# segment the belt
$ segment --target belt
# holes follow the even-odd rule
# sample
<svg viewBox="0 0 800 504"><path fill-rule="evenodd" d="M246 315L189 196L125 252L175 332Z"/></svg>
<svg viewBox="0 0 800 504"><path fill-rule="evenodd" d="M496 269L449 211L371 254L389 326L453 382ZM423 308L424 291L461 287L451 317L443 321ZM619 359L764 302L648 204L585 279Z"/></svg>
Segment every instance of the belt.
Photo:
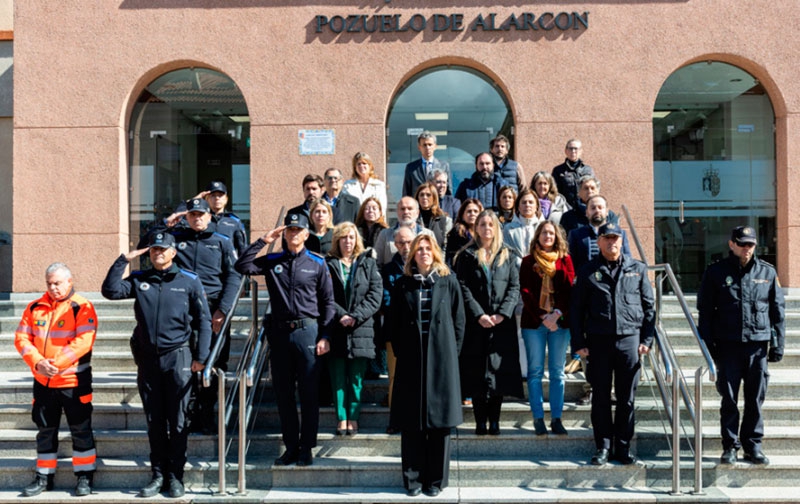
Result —
<svg viewBox="0 0 800 504"><path fill-rule="evenodd" d="M317 325L317 320L314 318L303 318L299 319L282 321L275 321L274 326L279 329L288 329L292 330Z"/></svg>

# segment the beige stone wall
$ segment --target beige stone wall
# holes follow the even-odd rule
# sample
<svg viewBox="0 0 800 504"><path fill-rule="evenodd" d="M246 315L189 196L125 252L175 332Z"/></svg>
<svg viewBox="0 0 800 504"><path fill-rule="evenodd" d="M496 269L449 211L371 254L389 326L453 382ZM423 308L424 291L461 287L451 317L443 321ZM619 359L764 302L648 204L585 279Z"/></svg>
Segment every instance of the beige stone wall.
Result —
<svg viewBox="0 0 800 504"><path fill-rule="evenodd" d="M384 128L390 101L401 84L419 70L447 62L471 66L493 77L511 100L516 124L516 156L528 170L548 169L562 160L564 139L575 135L584 141L584 158L598 171L614 210L626 202L650 251L653 245L652 108L661 85L670 73L690 62L714 59L739 65L764 83L776 108L777 135L780 273L784 285L800 286L800 260L787 253L799 241L800 216L788 210L794 197L786 188L799 186L800 88L795 63L800 34L786 21L795 18L795 0L723 0L594 2L479 5L475 2L420 1L302 2L115 0L42 2L35 0L17 0L15 24L14 238L13 291L41 290L38 272L56 257L71 264L86 290L98 291L106 269L127 242L126 131L130 105L144 85L163 72L189 65L207 66L225 72L238 83L248 103L252 123L251 188L253 237L271 227L288 190L295 191L287 203L300 201L299 183L303 174L333 165L348 167L352 152L364 149L379 159L385 150ZM315 15L364 14L463 13L466 20L495 11L502 20L510 13L573 10L590 11L590 29L571 32L469 32L317 35L313 21ZM336 128L337 154L331 157L299 157L296 146L298 128Z"/></svg>
<svg viewBox="0 0 800 504"><path fill-rule="evenodd" d="M0 0L0 31L14 30L13 29L14 3L13 0Z"/></svg>

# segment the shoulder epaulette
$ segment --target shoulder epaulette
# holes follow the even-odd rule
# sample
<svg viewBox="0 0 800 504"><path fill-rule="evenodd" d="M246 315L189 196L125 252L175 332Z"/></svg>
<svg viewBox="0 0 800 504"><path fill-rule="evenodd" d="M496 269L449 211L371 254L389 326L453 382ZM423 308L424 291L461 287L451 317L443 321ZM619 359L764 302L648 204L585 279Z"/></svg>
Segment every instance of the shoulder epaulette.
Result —
<svg viewBox="0 0 800 504"><path fill-rule="evenodd" d="M772 264L762 259L758 258L757 257L759 264L767 266L773 269L775 269L775 266Z"/></svg>
<svg viewBox="0 0 800 504"><path fill-rule="evenodd" d="M180 268L179 267L179 271L190 278L195 279L199 278L197 274L192 271Z"/></svg>
<svg viewBox="0 0 800 504"><path fill-rule="evenodd" d="M221 237L222 238L228 241L230 241L230 238L227 236L222 234L215 231L213 234L213 236Z"/></svg>
<svg viewBox="0 0 800 504"><path fill-rule="evenodd" d="M316 262L322 265L325 265L325 257L320 254L306 249L306 254L310 257Z"/></svg>

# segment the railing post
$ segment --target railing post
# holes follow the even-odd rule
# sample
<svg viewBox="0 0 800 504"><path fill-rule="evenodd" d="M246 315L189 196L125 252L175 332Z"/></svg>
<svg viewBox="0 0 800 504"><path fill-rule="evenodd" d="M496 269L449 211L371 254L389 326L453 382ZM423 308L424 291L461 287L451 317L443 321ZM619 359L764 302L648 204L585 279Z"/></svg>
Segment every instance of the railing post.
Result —
<svg viewBox="0 0 800 504"><path fill-rule="evenodd" d="M239 428L238 451L238 489L237 494L242 495L246 495L246 451L247 441L246 437L247 431L247 390L248 384L246 379L247 371L247 366L242 366L241 376L239 378ZM259 316L258 305L258 283L251 279L251 330L250 334L257 334ZM251 348L251 352L255 352L257 345L255 345ZM242 356L246 359L250 356Z"/></svg>
<svg viewBox="0 0 800 504"><path fill-rule="evenodd" d="M702 420L703 415L702 410L703 397L702 388L702 379L704 372L702 365L695 371L695 465L695 484L694 495L700 495L704 494L703 487L702 467L703 445Z"/></svg>
<svg viewBox="0 0 800 504"><path fill-rule="evenodd" d="M218 474L219 484L218 495L226 495L226 436L225 413L225 380L226 372L217 368L215 371L218 378L218 462Z"/></svg>
<svg viewBox="0 0 800 504"><path fill-rule="evenodd" d="M672 459L673 469L672 495L681 495L680 486L680 423L679 380L674 380L672 386L672 402L673 406L672 427L672 435L673 455Z"/></svg>

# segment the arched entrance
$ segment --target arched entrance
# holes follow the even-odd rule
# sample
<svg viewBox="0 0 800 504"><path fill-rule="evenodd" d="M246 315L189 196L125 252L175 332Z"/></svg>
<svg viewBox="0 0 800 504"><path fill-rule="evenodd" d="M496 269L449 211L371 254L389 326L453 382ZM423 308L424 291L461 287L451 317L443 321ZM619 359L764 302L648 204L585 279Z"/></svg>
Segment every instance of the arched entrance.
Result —
<svg viewBox="0 0 800 504"><path fill-rule="evenodd" d="M501 133L510 139L513 147L514 124L513 117L508 101L496 83L488 76L476 70L462 66L437 66L425 70L415 75L406 82L397 93L390 106L387 123L387 175L390 211L401 196L405 165L421 156L417 148L417 136L425 129L437 135L436 159L449 162L453 179L452 184L454 190L462 180L469 177L475 170L474 156L489 149L489 140ZM509 156L514 158L513 149Z"/></svg>
<svg viewBox="0 0 800 504"><path fill-rule="evenodd" d="M179 203L199 193L212 181L221 181L227 185L229 198L228 209L238 215L249 230L250 193L250 119L243 95L234 81L220 72L203 68L185 68L163 74L148 85L139 96L134 106L129 128L130 247L135 247L140 238L156 219L169 215Z"/></svg>
<svg viewBox="0 0 800 504"><path fill-rule="evenodd" d="M772 104L761 84L749 73L730 64L712 61L689 65L674 72L664 83L657 98L653 114L655 214L655 253L657 262L669 262L675 270L685 291L696 291L706 265L727 255L730 230L736 225L750 225L758 231L758 255L774 264L776 257L776 194L775 119Z"/></svg>

